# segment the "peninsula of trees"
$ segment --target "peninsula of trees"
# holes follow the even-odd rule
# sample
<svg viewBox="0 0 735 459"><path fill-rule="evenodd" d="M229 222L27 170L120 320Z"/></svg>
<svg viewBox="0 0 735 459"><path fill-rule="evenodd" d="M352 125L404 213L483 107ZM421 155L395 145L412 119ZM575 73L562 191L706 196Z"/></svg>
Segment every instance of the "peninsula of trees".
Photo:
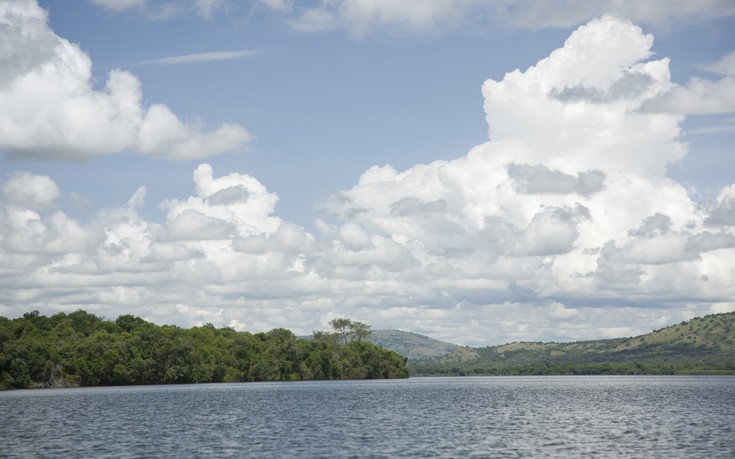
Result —
<svg viewBox="0 0 735 459"><path fill-rule="evenodd" d="M80 310L69 314L60 313L47 317L34 311L15 319L0 317L0 389L148 384L352 379L407 378L406 358L369 342L370 327L360 322L340 318L332 321L333 332L316 331L311 339L299 339L289 330L280 328L263 333L238 332L231 328L217 328L210 324L187 329L168 325L160 326L131 315L123 315L112 321L104 320L92 314Z"/></svg>

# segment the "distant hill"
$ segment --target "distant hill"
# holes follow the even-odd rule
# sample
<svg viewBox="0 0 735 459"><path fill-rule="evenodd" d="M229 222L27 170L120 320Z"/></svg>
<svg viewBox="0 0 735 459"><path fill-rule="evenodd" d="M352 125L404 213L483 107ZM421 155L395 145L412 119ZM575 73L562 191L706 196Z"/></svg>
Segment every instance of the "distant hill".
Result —
<svg viewBox="0 0 735 459"><path fill-rule="evenodd" d="M460 349L458 345L440 341L420 334L398 330L373 330L370 341L386 349L391 350L409 359L409 361L419 361L444 356Z"/></svg>
<svg viewBox="0 0 735 459"><path fill-rule="evenodd" d="M706 316L654 331L637 337L564 343L520 342L481 348L458 347L450 353L420 362L413 362L410 368L412 375L469 374L485 375L502 374L667 374L719 373L735 374L735 312Z"/></svg>

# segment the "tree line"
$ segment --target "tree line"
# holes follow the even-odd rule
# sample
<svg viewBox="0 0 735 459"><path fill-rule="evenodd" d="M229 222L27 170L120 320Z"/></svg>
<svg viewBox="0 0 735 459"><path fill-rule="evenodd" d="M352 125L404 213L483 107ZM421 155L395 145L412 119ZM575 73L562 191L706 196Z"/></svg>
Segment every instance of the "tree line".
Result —
<svg viewBox="0 0 735 459"><path fill-rule="evenodd" d="M159 326L132 315L123 315L111 322L81 310L71 313L60 313L47 317L34 311L15 319L0 317L0 389L22 388L225 382L407 378L406 358L366 341L370 334L369 325L347 319L336 319L331 322L334 332L316 331L311 339L299 339L288 329L279 328L263 333L240 332L230 328L217 328L210 324L186 329L170 325Z"/></svg>

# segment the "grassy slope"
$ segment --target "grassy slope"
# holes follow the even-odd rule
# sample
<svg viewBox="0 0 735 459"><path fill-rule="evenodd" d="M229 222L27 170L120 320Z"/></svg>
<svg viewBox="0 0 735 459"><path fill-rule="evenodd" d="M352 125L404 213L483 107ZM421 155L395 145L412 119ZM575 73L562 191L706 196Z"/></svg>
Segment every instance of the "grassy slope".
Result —
<svg viewBox="0 0 735 459"><path fill-rule="evenodd" d="M387 349L392 350L412 361L428 359L440 357L448 354L460 348L460 346L444 342L422 335L415 333L396 330L373 330L370 340L374 343Z"/></svg>
<svg viewBox="0 0 735 459"><path fill-rule="evenodd" d="M714 372L735 373L735 312L707 316L661 329L638 337L565 343L524 342L481 348L462 348L439 358L413 365L414 373L435 374L455 373L476 374L497 374L513 368L514 373L525 369L531 372L542 372L541 366L553 373L573 372L579 369L593 369L605 364L611 364L615 368L604 370L612 372L670 372L685 373ZM635 368L627 364L638 364Z"/></svg>

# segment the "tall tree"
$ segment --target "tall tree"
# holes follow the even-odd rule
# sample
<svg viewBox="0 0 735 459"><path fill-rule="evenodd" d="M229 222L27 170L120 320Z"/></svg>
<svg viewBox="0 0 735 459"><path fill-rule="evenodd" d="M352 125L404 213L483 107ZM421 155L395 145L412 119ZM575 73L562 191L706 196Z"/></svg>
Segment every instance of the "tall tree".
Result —
<svg viewBox="0 0 735 459"><path fill-rule="evenodd" d="M342 341L342 343L346 345L349 341L350 333L351 333L352 321L346 318L335 318L330 321L330 324L336 333L338 334Z"/></svg>
<svg viewBox="0 0 735 459"><path fill-rule="evenodd" d="M357 341L363 341L368 339L372 335L371 326L365 323L358 321L353 321L350 326L350 330L354 340Z"/></svg>

